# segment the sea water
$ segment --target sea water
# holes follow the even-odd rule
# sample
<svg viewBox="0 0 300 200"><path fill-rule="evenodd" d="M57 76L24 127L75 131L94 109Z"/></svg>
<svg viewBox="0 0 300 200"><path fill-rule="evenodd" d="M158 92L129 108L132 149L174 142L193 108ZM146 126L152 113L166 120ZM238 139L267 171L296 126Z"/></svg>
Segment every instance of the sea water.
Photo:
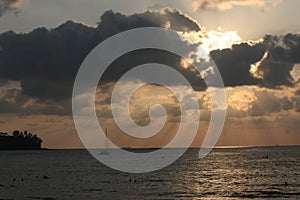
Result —
<svg viewBox="0 0 300 200"><path fill-rule="evenodd" d="M0 199L86 199L90 200L95 199L276 199L300 199L300 147L262 147L256 148L214 149L206 158L198 159L198 150L190 149L179 159L169 166L157 171L143 174L131 174L118 171L105 166L95 159L85 150L52 150L30 151L0 151Z"/></svg>

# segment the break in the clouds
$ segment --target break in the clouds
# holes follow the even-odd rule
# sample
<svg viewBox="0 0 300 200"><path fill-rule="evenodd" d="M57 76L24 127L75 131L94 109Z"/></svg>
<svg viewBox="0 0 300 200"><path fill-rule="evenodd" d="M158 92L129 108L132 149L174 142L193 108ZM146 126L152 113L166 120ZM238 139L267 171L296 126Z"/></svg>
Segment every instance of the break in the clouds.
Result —
<svg viewBox="0 0 300 200"><path fill-rule="evenodd" d="M0 0L0 18L5 12L10 11L16 11L25 0Z"/></svg>
<svg viewBox="0 0 300 200"><path fill-rule="evenodd" d="M260 8L268 7L273 6L279 3L282 0L197 0L193 2L193 6L195 10L209 9L216 8L220 10L228 10L232 8L234 6L256 6Z"/></svg>
<svg viewBox="0 0 300 200"><path fill-rule="evenodd" d="M161 11L147 11L143 13L128 15L114 12L110 9L101 16L97 27L90 27L86 25L69 21L53 29L38 28L29 33L23 34L10 31L0 35L0 78L6 82L11 79L19 83L19 87L6 89L2 98L2 105L6 105L3 112L9 112L10 108L16 112L21 111L25 113L34 113L39 112L49 114L70 113L70 104L66 103L70 100L75 76L83 60L94 47L110 36L129 29L144 27L164 27L183 32L198 33L202 31L200 26L192 19L176 9L165 9ZM250 85L272 88L286 86L293 87L296 82L291 75L294 65L300 62L300 34L287 34L282 36L267 35L260 42L252 43L247 42L234 45L230 48L210 51L210 55L218 66L226 86L232 87ZM194 72L192 68L183 64L182 59L170 53L148 49L140 51L131 52L115 60L105 73L103 83L116 81L127 71L136 66L147 63L157 62L171 66L185 76L196 90L201 91L205 89L205 84L202 78ZM8 97L13 95L17 101L10 101ZM54 105L53 102L59 102L61 105Z"/></svg>

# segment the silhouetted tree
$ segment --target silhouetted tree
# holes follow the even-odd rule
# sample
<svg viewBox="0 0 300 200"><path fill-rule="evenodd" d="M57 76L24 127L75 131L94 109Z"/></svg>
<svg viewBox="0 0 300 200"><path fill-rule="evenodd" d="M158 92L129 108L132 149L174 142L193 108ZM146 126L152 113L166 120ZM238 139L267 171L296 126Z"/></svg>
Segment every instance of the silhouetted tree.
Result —
<svg viewBox="0 0 300 200"><path fill-rule="evenodd" d="M42 140L36 135L29 132L25 130L24 133L19 131L20 130L15 130L14 132L13 130L12 136L10 136L2 134L0 136L0 149L40 149L41 147Z"/></svg>

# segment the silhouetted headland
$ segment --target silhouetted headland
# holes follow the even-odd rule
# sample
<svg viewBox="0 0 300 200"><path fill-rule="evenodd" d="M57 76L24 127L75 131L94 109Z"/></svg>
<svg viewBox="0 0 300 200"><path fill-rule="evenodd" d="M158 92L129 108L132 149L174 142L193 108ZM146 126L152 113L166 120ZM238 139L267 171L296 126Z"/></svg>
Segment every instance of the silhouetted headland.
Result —
<svg viewBox="0 0 300 200"><path fill-rule="evenodd" d="M0 132L0 150L35 150L42 149L41 147L42 139L41 139L36 135L26 131L22 132L16 130L14 131L13 131L12 135L10 135L7 133Z"/></svg>

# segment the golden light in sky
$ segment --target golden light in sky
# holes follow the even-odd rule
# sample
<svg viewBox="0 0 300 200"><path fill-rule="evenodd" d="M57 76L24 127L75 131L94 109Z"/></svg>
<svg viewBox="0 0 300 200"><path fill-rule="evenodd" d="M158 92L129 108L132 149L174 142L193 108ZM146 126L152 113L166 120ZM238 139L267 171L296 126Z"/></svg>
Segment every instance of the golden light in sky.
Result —
<svg viewBox="0 0 300 200"><path fill-rule="evenodd" d="M3 131L11 132L12 128L24 129L35 131L45 138L45 146L51 148L68 148L80 143L76 135L70 116L70 98L73 76L80 65L80 61L98 41L94 40L94 36L99 34L103 38L129 28L151 25L175 30L189 41L192 54L179 61L165 58L169 62L177 61L174 65L198 86L197 78L199 77L199 84L207 71L203 71L199 76L193 74L195 69L192 65L195 59L202 58L200 47L208 53L216 50L229 49L225 51L215 51L212 58L217 61L225 83L229 106L228 118L230 125L225 126L225 134L237 130L243 139L244 129L250 131L251 119L255 120L260 116L266 120L260 129L253 126L251 137L270 130L280 134L277 127L272 129L268 125L270 120L269 116L276 116L284 112L287 120L291 125L283 127L292 133L300 123L292 121L286 113L295 111L295 119L299 118L299 90L300 68L298 55L299 35L298 10L300 1L294 0L289 1L273 0L193 0L182 7L182 2L169 5L163 1L154 5L148 2L127 2L125 6L116 7L112 0L103 6L100 1L94 2L93 6L87 7L80 7L70 3L70 13L58 12L54 16L52 8L58 10L63 7L59 4L49 3L44 4L43 15L40 14L39 4L30 0L13 0L0 3L6 9L0 12L2 23L0 27L2 33L12 30L14 33L3 34L1 44L1 65L4 71L0 71L4 81L0 82L0 94L2 109L0 123ZM97 111L103 114L103 118L108 121L112 118L108 104L110 99L109 94L112 82L108 82L106 90L101 90L102 94L96 98ZM234 141L230 135L227 139L221 138L220 145L257 145L256 140L248 143L241 141ZM170 102L155 88L156 98L150 96L150 92L146 90L139 92L141 97L147 96L156 101L160 100L169 106ZM211 108L208 96L203 97L203 91L197 87L202 111ZM143 118L147 110L135 101L137 106L132 115L141 121L146 122ZM55 140L55 132L71 137L77 138L76 142L63 142ZM35 120L39 115L44 115L57 123L56 127L43 121ZM106 81L115 81L115 76L122 74L122 70L107 71L110 76ZM34 45L39 41L36 37L47 32L44 43ZM125 59L124 66L128 68L127 63L132 61L140 64L134 55L131 59ZM71 122L67 132L63 129L66 125L61 122L67 118ZM294 139L290 136L286 136L286 144L294 143ZM62 53L57 57L48 56L47 52ZM277 47L267 46L267 42L276 43ZM58 70L62 69L69 73L62 75ZM201 123L205 123L209 116L204 116ZM86 40L90 40L91 46L85 45ZM279 60L274 62L269 62L273 57ZM290 70L286 70L286 64L291 65ZM51 41L59 35L60 40ZM52 62L60 66L53 68ZM266 46L266 52L259 45ZM148 99L142 97L143 101L147 103ZM277 50L283 51L274 56ZM239 129L234 126L245 125ZM28 44L24 45L23 41L28 40ZM270 34L266 41L265 34ZM18 54L18 59L11 59ZM75 57L76 62L69 62ZM77 13L94 13L89 15ZM232 48L233 43L238 48ZM45 52L45 57L39 54ZM144 58L151 60L152 56ZM57 116L52 118L47 115ZM33 20L38 16L39 20ZM110 132L115 131L111 128Z"/></svg>
<svg viewBox="0 0 300 200"><path fill-rule="evenodd" d="M251 74L256 78L263 78L263 73L258 70L258 68L261 64L268 56L268 52L265 52L265 53L262 59L254 64L251 65L250 68L251 66L250 70Z"/></svg>
<svg viewBox="0 0 300 200"><path fill-rule="evenodd" d="M216 8L222 11L232 9L234 5L235 6L256 6L260 8L262 8L266 6L273 6L279 3L281 0L237 0L212 0L208 1L204 0L197 0L193 2L193 6L194 10L206 9L210 8L208 9Z"/></svg>
<svg viewBox="0 0 300 200"><path fill-rule="evenodd" d="M180 32L182 39L187 41L191 44L196 44L196 43L200 44L200 47L206 51L208 53L214 50L222 49L231 48L233 44L237 44L242 42L242 38L240 37L236 31L225 31L220 27L219 26L217 30L208 30L207 31L205 27L202 27L202 30L198 32L193 31L189 32Z"/></svg>
<svg viewBox="0 0 300 200"><path fill-rule="evenodd" d="M200 46L203 48L208 52L219 49L231 48L232 45L238 43L242 42L242 40L240 36L234 31L224 31L219 27L217 31L213 30L207 31L206 34L207 34L205 38L202 40L203 44Z"/></svg>

